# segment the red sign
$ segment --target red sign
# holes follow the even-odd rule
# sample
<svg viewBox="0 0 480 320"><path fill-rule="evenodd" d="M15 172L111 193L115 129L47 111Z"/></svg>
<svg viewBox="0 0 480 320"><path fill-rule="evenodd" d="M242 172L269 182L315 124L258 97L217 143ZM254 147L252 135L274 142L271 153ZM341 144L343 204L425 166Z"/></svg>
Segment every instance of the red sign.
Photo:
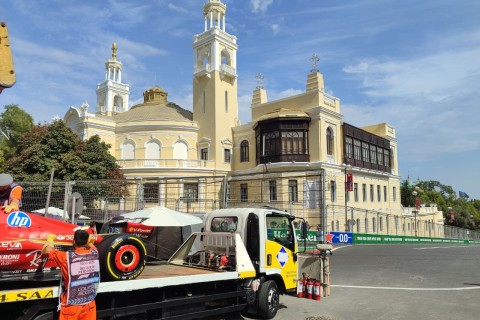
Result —
<svg viewBox="0 0 480 320"><path fill-rule="evenodd" d="M418 196L415 200L415 207L418 211L420 209L421 203L420 199Z"/></svg>
<svg viewBox="0 0 480 320"><path fill-rule="evenodd" d="M346 180L346 185L347 191L353 191L353 177L352 173L348 173L346 178L347 182Z"/></svg>

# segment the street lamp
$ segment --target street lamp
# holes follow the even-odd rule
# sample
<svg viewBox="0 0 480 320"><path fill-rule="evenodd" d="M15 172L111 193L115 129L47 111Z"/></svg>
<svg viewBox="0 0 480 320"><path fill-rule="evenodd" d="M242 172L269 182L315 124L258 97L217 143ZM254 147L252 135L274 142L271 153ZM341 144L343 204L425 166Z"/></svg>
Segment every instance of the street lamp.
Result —
<svg viewBox="0 0 480 320"><path fill-rule="evenodd" d="M418 193L414 190L412 193L412 194L415 198L415 210L413 210L414 214L414 219L415 237L417 237L417 209L418 211L417 204L417 199L416 197Z"/></svg>
<svg viewBox="0 0 480 320"><path fill-rule="evenodd" d="M348 194L349 188L348 184L349 182L347 176L347 169L351 169L351 165L345 164L345 170L344 174L345 184L345 197L344 195L345 201L345 232L349 232L348 216L347 203Z"/></svg>

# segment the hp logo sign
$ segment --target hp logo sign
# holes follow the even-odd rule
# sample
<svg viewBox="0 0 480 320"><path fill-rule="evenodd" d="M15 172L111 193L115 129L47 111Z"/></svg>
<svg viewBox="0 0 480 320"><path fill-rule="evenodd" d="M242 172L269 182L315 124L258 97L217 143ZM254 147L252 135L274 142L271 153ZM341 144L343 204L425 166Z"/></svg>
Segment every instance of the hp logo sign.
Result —
<svg viewBox="0 0 480 320"><path fill-rule="evenodd" d="M11 213L10 213L7 218L7 222L8 226L17 227L30 227L31 225L31 219L26 213L19 211Z"/></svg>

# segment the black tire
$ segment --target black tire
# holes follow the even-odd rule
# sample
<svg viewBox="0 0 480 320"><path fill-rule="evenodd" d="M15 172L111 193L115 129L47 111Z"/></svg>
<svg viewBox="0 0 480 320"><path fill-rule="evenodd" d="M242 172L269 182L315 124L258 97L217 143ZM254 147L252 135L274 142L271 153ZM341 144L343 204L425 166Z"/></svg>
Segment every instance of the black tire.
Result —
<svg viewBox="0 0 480 320"><path fill-rule="evenodd" d="M142 272L145 267L147 259L147 250L142 240L136 236L128 234L115 234L107 237L101 242L97 246L99 254L102 281L129 280L137 278Z"/></svg>
<svg viewBox="0 0 480 320"><path fill-rule="evenodd" d="M53 317L53 312L48 312L50 313L41 314L43 315L38 315L34 318L32 319L35 320L51 320L55 319Z"/></svg>
<svg viewBox="0 0 480 320"><path fill-rule="evenodd" d="M276 284L273 280L268 280L261 285L259 294L258 307L258 315L265 319L271 319L275 317L277 313L279 306L279 292L278 288Z"/></svg>

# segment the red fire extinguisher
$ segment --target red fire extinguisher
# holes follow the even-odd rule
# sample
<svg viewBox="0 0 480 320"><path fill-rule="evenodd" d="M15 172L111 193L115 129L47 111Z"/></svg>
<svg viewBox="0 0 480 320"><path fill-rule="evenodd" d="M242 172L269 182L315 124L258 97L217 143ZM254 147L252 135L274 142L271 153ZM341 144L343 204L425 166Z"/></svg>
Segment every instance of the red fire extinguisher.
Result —
<svg viewBox="0 0 480 320"><path fill-rule="evenodd" d="M308 294L307 298L310 299L312 299L313 291L313 283L314 283L312 279L309 279L308 283L307 284L308 289L306 290L308 290Z"/></svg>
<svg viewBox="0 0 480 320"><path fill-rule="evenodd" d="M321 285L320 281L316 280L318 281L315 281L313 291L313 296L314 300L320 301L321 299L321 295L320 291Z"/></svg>
<svg viewBox="0 0 480 320"><path fill-rule="evenodd" d="M304 279L299 279L297 282L297 297L302 298L303 296L303 292L304 290L303 285Z"/></svg>
<svg viewBox="0 0 480 320"><path fill-rule="evenodd" d="M307 287L308 281L308 276L304 276L303 280L302 284L303 282L303 297L306 298L307 298L308 292L307 290L308 286Z"/></svg>

